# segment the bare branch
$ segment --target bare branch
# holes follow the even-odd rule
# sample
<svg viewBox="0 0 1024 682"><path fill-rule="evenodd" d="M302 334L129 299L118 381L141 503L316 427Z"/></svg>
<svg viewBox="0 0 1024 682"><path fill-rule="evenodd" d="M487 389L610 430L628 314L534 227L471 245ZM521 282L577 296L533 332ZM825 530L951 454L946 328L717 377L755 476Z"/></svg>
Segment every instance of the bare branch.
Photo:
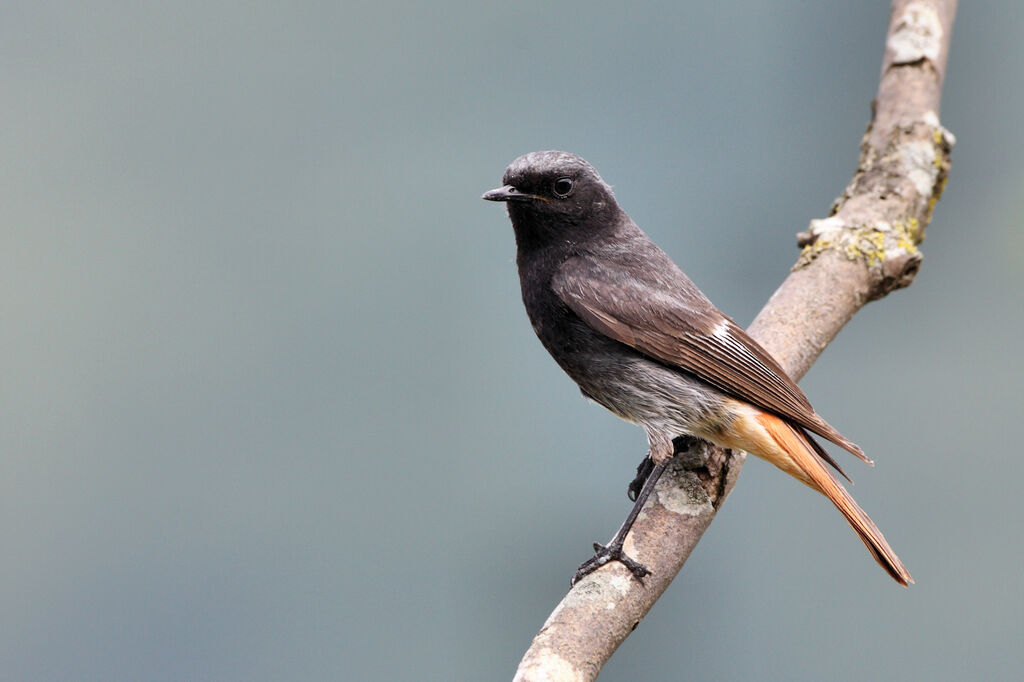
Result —
<svg viewBox="0 0 1024 682"><path fill-rule="evenodd" d="M803 251L792 271L755 320L749 330L794 379L800 379L843 326L865 304L911 283L920 266L921 255L918 248L948 175L953 136L940 125L938 115L942 85L956 5L956 0L893 0L879 89L874 104L874 117L862 141L857 172L826 218L812 221L808 230L797 236ZM691 455L678 456L662 478L627 539L625 551L653 571L640 585L621 564L612 562L581 580L552 612L519 665L515 681L594 680L604 664L670 584L733 487L745 455L708 446Z"/></svg>

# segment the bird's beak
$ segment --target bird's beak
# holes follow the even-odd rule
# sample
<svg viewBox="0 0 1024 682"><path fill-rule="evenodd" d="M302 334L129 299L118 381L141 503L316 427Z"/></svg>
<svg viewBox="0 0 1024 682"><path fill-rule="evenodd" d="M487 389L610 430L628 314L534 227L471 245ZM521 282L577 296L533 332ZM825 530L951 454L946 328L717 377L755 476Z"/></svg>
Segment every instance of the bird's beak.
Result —
<svg viewBox="0 0 1024 682"><path fill-rule="evenodd" d="M482 200L507 202L512 201L529 201L536 198L534 195L521 193L517 188L511 185L505 185L505 186L491 190L482 195Z"/></svg>

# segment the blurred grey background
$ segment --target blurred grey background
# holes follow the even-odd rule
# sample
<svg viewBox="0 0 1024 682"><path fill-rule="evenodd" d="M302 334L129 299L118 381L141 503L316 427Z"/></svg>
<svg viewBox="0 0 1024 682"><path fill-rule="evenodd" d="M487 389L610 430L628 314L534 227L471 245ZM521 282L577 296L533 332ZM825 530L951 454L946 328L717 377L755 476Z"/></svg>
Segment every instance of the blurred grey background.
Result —
<svg viewBox="0 0 1024 682"><path fill-rule="evenodd" d="M608 538L629 508L624 489L645 449L643 433L584 401L535 340L519 301L512 232L501 207L478 200L515 156L534 149L567 148L594 162L630 213L732 317L747 325L798 256L794 234L826 211L853 172L881 60L889 3L771 2L554 3L5 3L0 12L0 669L2 680L506 680L594 540ZM1024 137L1021 126L1024 4L963 2L955 28L941 120L958 138L951 178L923 247L926 263L914 286L860 312L802 383L820 412L878 461L873 470L843 458L858 484L854 491L918 580L909 591L895 587L830 505L760 461L749 462L734 493L675 584L608 664L603 680L1020 680L1024 546L1016 425L1021 423Z"/></svg>

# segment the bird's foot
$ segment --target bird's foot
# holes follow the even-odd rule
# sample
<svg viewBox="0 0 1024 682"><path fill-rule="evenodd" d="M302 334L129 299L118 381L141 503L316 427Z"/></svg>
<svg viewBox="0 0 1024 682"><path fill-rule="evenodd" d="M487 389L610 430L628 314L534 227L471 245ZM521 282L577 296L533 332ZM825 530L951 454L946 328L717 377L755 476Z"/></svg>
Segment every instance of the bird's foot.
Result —
<svg viewBox="0 0 1024 682"><path fill-rule="evenodd" d="M606 546L596 542L593 544L595 555L579 566L571 581L571 585L575 585L579 580L595 571L602 566L613 561L617 561L623 564L639 582L643 583L643 578L652 573L645 566L627 556L623 551L622 543L613 542Z"/></svg>
<svg viewBox="0 0 1024 682"><path fill-rule="evenodd" d="M654 467L653 460L647 455L636 468L636 477L629 483L628 488L627 495L630 500L635 502L639 493L650 475Z"/></svg>

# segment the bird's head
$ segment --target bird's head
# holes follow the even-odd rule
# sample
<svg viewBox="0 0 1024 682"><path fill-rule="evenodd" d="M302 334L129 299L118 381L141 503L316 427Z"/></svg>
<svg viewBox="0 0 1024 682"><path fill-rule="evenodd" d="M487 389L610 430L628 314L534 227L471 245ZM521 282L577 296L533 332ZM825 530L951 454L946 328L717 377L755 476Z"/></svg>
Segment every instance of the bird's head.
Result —
<svg viewBox="0 0 1024 682"><path fill-rule="evenodd" d="M526 154L518 158L509 165L503 176L503 186L485 193L482 198L486 200L506 202L510 218L520 247L543 244L554 241L583 239L605 229L612 229L617 221L620 211L611 189L590 164L580 157L570 153L558 151L540 151Z"/></svg>

